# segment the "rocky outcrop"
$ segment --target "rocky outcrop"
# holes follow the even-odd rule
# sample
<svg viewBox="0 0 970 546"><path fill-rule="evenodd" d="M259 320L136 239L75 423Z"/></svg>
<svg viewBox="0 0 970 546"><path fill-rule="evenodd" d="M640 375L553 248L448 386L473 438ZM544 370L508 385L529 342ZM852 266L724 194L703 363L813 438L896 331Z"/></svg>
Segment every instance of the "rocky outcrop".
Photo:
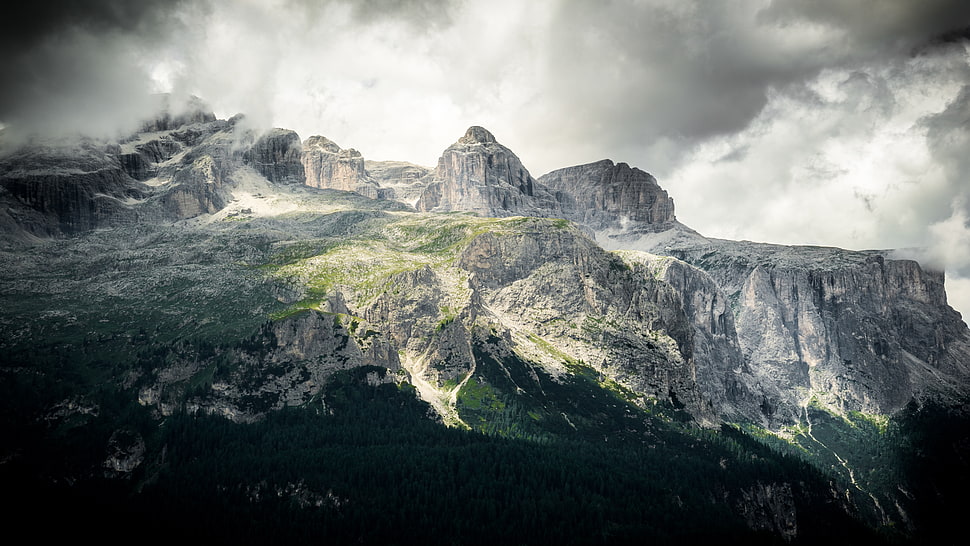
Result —
<svg viewBox="0 0 970 546"><path fill-rule="evenodd" d="M273 184L307 185L405 201L421 211L466 211L489 217L533 216L571 220L596 237L595 243L562 220L523 225L507 232L461 233L441 244L462 254L450 270L423 264L412 269L396 266L398 291L330 312L362 318L387 336L383 355L360 359L394 370L398 350L437 387L468 376L475 366L474 345L481 319L508 334L507 349L554 367L564 359L543 349L545 340L556 340L557 351L640 393L676 401L696 415L749 420L775 429L798 421L811 402L837 412L893 413L915 398L965 393L970 382L970 332L947 303L941 274L881 253L710 240L677 223L672 201L648 173L607 160L555 171L536 181L513 153L482 127L473 127L443 153L434 171L400 162L365 162L361 155L318 135L301 144L295 132L278 129L257 137L232 120L219 122L198 108L186 116L162 116L143 132L114 145L87 141L69 148L36 146L6 153L0 160L0 225L9 240L67 235L138 222L171 222L221 211L230 201L242 165L250 166ZM649 251L652 257L631 252L612 258L600 247ZM437 248L438 240L415 249Z"/></svg>
<svg viewBox="0 0 970 546"><path fill-rule="evenodd" d="M642 274L667 284L680 298L674 305L683 309L692 326L692 356L698 387L705 399L711 403L719 417L730 420L754 420L766 425L766 420L760 418L763 399L759 383L742 354L730 301L707 273L673 257L655 255L634 251L618 251L618 255Z"/></svg>
<svg viewBox="0 0 970 546"><path fill-rule="evenodd" d="M129 136L118 144L87 140L74 144L32 144L4 154L0 160L0 223L7 225L10 238L55 237L138 222L178 220L216 211L223 207L227 199L228 174L238 162L234 148L238 143L232 123L217 120L209 113L197 108L176 114L164 112L144 126L145 132Z"/></svg>
<svg viewBox="0 0 970 546"><path fill-rule="evenodd" d="M312 136L303 143L303 152L301 160L306 174L306 184L313 187L355 192L370 198L384 197L378 184L370 177L365 168L365 160L356 149L343 149L337 144L323 136Z"/></svg>
<svg viewBox="0 0 970 546"><path fill-rule="evenodd" d="M956 312L946 304L942 273L924 270L916 261L888 259L880 253L813 247L796 247L713 240L707 245L673 250L678 257L710 273L733 304L739 347L765 398L762 411L773 424L796 422L806 405L814 401L835 412L856 411L892 415L912 400L927 396L950 396L970 383L970 333Z"/></svg>
<svg viewBox="0 0 970 546"><path fill-rule="evenodd" d="M89 142L73 147L28 147L5 157L0 162L0 181L7 207L7 214L18 224L16 230L39 236L54 236L79 233L93 229L134 221L136 217L130 206L132 202L146 198L150 189L128 176L121 163L117 146Z"/></svg>
<svg viewBox="0 0 970 546"><path fill-rule="evenodd" d="M188 354L185 359L175 359L164 368L156 371L156 381L140 389L139 398L143 405L157 406L164 415L177 410L180 397L188 398L185 407L190 411L221 415L239 422L250 422L266 412L289 406L305 405L319 395L330 377L336 372L364 366L373 366L393 372L400 370L399 356L385 336L357 318L341 313L307 310L281 320L267 323L249 340L218 355L218 361L230 364L218 366L207 386L194 392L184 392L181 387L185 381L213 364L210 359L200 361L197 354ZM398 376L392 373L389 380Z"/></svg>
<svg viewBox="0 0 970 546"><path fill-rule="evenodd" d="M627 267L621 260L604 252L576 229L545 220L501 237L486 233L472 241L459 257L459 265L470 273L469 284L475 291L474 301L481 301L480 315L512 331L512 339L533 338L535 349L520 341L518 350L522 355L549 350L542 340L555 345L554 354L588 365L632 391L682 406L701 421L712 417L710 409L698 391L693 363L693 337L689 320L676 304L677 294L668 286Z"/></svg>
<svg viewBox="0 0 970 546"><path fill-rule="evenodd" d="M444 151L432 175L432 180L423 191L415 206L420 211L438 212L457 211L467 211L490 217L504 217L522 215L531 216L562 217L552 212L559 210L559 205L551 193L535 181L515 154L497 142L494 136L484 128L473 126L459 140Z"/></svg>
<svg viewBox="0 0 970 546"><path fill-rule="evenodd" d="M249 150L243 154L243 162L253 168L271 182L279 184L302 184L307 181L302 158L302 147L299 136L294 131L282 129L273 129L258 137Z"/></svg>
<svg viewBox="0 0 970 546"><path fill-rule="evenodd" d="M558 170L533 181L516 157L482 128L473 127L443 154L429 184L415 208L432 211L463 210L490 216L534 215L568 219L588 228L606 248L643 250L656 254L674 256L684 261L653 259L647 268L680 295L677 304L692 321L692 357L701 391L723 417L733 416L773 427L797 421L803 409L812 399L837 412L853 410L890 415L914 398L970 384L970 333L955 312L946 305L941 276L908 261L893 260L869 253L708 240L675 220L673 201L650 174L610 160Z"/></svg>
<svg viewBox="0 0 970 546"><path fill-rule="evenodd" d="M622 163L614 164L610 159L553 171L539 178L538 182L564 196L560 198L564 203L564 217L587 226L595 231L610 229L626 228L632 233L664 231L674 226L675 221L673 201L650 174Z"/></svg>
<svg viewBox="0 0 970 546"><path fill-rule="evenodd" d="M121 154L120 159L123 167L130 177L140 181L144 181L159 176L159 165L167 161L184 149L183 145L169 134L143 142L132 145L133 151Z"/></svg>

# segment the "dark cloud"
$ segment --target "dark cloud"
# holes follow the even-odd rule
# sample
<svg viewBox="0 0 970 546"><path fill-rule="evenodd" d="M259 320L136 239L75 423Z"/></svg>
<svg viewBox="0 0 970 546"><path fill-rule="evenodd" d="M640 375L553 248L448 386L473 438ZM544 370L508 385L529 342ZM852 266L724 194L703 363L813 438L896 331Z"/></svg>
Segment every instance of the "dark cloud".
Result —
<svg viewBox="0 0 970 546"><path fill-rule="evenodd" d="M182 24L176 14L185 3L177 1L130 2L123 0L61 1L22 3L0 23L0 72L4 81L0 88L0 121L23 133L69 133L82 131L90 134L107 135L132 126L149 105L150 81L141 62L141 53L158 47L177 32ZM200 2L194 2L194 6L205 6Z"/></svg>
<svg viewBox="0 0 970 546"><path fill-rule="evenodd" d="M970 279L970 208L970 112L970 83L967 83L942 112L923 118L921 125L927 129L927 139L935 162L946 174L947 184L936 191L941 194L940 205L935 211L939 216L931 227L934 237L931 253L940 263L954 273ZM958 241L963 244L953 244Z"/></svg>
<svg viewBox="0 0 970 546"><path fill-rule="evenodd" d="M171 21L171 13L183 4L183 0L132 1L128 0L52 0L19 3L16 10L9 11L0 21L0 46L6 54L32 49L40 41L72 29L80 29L95 33L116 32L143 36L164 33Z"/></svg>
<svg viewBox="0 0 970 546"><path fill-rule="evenodd" d="M781 29L757 21L750 10L739 9L735 3L685 1L644 3L619 1L604 3L568 2L558 3L549 23L548 54L543 60L544 72L540 77L537 104L539 114L533 122L554 125L558 146L588 138L598 139L605 154L607 150L631 151L663 141L676 143L674 148L685 150L703 139L742 130L767 105L769 89L797 84L819 73L826 65L831 45L801 29ZM655 157L651 167L663 175L676 161L676 157Z"/></svg>
<svg viewBox="0 0 970 546"><path fill-rule="evenodd" d="M758 14L762 20L783 24L806 22L837 28L844 32L844 45L854 50L856 55L894 55L910 52L915 47L932 42L957 38L970 24L970 4L962 0L867 0L855 2L848 2L841 0L773 0L769 6Z"/></svg>

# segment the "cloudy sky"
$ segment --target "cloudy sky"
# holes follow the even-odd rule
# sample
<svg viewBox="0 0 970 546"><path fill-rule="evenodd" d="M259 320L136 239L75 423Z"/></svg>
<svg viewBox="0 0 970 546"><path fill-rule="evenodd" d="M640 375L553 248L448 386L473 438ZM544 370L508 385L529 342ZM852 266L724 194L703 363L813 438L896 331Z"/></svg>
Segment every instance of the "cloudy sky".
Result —
<svg viewBox="0 0 970 546"><path fill-rule="evenodd" d="M917 248L923 262L947 269L950 303L970 315L970 3L963 0L652 0L637 1L523 0L307 0L63 1L27 3L21 15L0 21L0 122L11 136L28 132L109 134L126 129L149 108L149 92L199 95L223 118L243 111L256 126L293 128L304 138L320 133L373 159L398 159L431 166L441 151L474 123L489 128L536 176L557 168L611 157L652 172L675 199L680 220L708 236L783 243L832 245L848 248Z"/></svg>

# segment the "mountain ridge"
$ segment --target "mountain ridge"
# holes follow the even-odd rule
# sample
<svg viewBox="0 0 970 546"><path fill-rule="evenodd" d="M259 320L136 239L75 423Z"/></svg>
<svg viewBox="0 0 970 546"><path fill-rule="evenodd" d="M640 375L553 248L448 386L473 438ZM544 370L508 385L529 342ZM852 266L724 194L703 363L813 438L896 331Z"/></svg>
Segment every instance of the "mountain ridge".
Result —
<svg viewBox="0 0 970 546"><path fill-rule="evenodd" d="M201 112L176 127L171 116L118 143L89 143L74 150L24 149L0 159L0 226L9 236L0 247L3 259L2 370L15 386L29 380L77 386L79 394L58 398L64 387L53 388L31 417L39 422L84 419L98 406L84 390L95 384L116 386L129 402L160 419L183 413L220 415L238 423L254 423L286 408L314 408L325 413L341 405L327 385L353 370L378 370L359 377L364 384L413 388L439 421L454 427L536 440L588 434L599 441L650 442L659 422L682 420L714 431L724 425L750 427L766 439L837 461L830 475L844 482L847 502L890 522L905 522L918 504L883 483L845 446L818 439L841 423L883 422L918 406L940 403L957 409L970 391L970 332L946 302L942 274L880 253L706 239L677 220L672 201L650 174L611 159L560 169L534 179L519 159L484 128L474 126L444 151L434 170L400 162L371 162L319 135L303 140L285 128L256 134L238 116L224 122ZM751 527L788 535L792 483L746 489ZM125 477L146 467L146 458L118 456L121 433L110 443L113 472Z"/></svg>

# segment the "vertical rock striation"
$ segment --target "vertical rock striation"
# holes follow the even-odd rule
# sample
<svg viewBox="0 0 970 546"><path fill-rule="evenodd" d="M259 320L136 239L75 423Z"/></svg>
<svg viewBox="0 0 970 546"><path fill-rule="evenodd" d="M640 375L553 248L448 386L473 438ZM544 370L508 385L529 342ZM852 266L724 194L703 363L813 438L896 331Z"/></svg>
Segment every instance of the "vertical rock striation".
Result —
<svg viewBox="0 0 970 546"><path fill-rule="evenodd" d="M797 247L711 240L709 245L676 250L676 255L713 275L733 303L739 342L745 362L751 369L764 396L763 413L775 424L797 421L802 408L813 401L837 412L854 411L884 414L895 413L916 397L956 395L970 383L970 333L956 312L947 305L942 273L924 270L916 261L889 259L878 253L814 247Z"/></svg>
<svg viewBox="0 0 970 546"><path fill-rule="evenodd" d="M432 175L432 179L423 192L415 205L418 210L432 212L467 211L490 217L504 217L521 215L534 216L561 217L556 212L561 208L550 191L537 183L515 154L497 142L494 136L482 127L472 126L459 140L444 151Z"/></svg>
<svg viewBox="0 0 970 546"><path fill-rule="evenodd" d="M323 136L312 136L303 143L302 164L306 174L306 184L313 187L356 192L367 197L374 198L383 197L379 186L367 173L363 156L356 149L342 149L337 144Z"/></svg>
<svg viewBox="0 0 970 546"><path fill-rule="evenodd" d="M17 220L17 231L42 237L74 234L115 224L131 222L137 217L128 204L132 201L145 198L149 193L149 188L128 176L119 158L118 147L90 142L86 142L78 146L68 147L34 147L20 150L3 158L0 164L0 183L8 215Z"/></svg>
<svg viewBox="0 0 970 546"><path fill-rule="evenodd" d="M679 296L673 305L682 309L691 324L692 342L691 358L696 370L696 379L699 390L721 418L733 420L754 420L762 424L768 424L760 417L763 398L758 381L743 356L729 299L706 272L673 257L655 255L634 251L618 251L619 255L643 275L665 283Z"/></svg>
<svg viewBox="0 0 970 546"><path fill-rule="evenodd" d="M598 162L556 170L540 177L538 182L570 199L561 198L566 204L563 211L564 217L597 231L628 226L632 233L663 231L674 227L676 221L673 201L650 174L623 163L616 164L607 159Z"/></svg>
<svg viewBox="0 0 970 546"><path fill-rule="evenodd" d="M271 182L282 184L303 184L307 181L302 160L302 146L298 135L294 131L282 129L272 129L259 137L252 146L243 156L244 163L251 166Z"/></svg>

